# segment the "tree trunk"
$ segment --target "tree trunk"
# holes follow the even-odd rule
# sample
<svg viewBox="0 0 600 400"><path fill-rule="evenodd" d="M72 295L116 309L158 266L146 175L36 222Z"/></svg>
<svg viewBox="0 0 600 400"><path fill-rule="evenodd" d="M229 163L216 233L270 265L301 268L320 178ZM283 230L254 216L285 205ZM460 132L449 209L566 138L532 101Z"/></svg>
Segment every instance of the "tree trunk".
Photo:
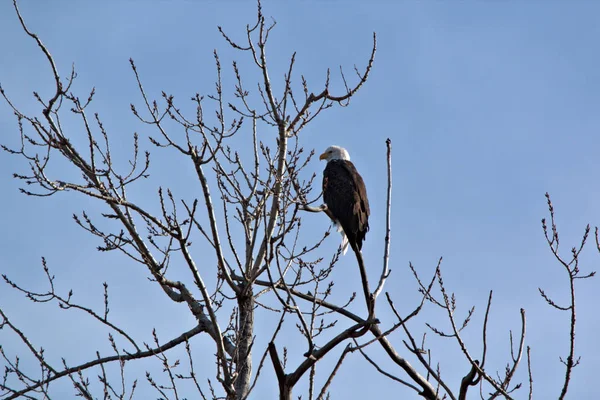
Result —
<svg viewBox="0 0 600 400"><path fill-rule="evenodd" d="M292 398L292 386L289 386L284 383L281 387L280 385L280 400L291 400Z"/></svg>
<svg viewBox="0 0 600 400"><path fill-rule="evenodd" d="M236 363L236 367L237 377L235 382L235 386L237 399L246 399L250 387L252 371L252 359L251 348L253 340L254 312L254 308L255 304L252 290L250 288L246 291L242 290L243 295L238 296L238 337Z"/></svg>

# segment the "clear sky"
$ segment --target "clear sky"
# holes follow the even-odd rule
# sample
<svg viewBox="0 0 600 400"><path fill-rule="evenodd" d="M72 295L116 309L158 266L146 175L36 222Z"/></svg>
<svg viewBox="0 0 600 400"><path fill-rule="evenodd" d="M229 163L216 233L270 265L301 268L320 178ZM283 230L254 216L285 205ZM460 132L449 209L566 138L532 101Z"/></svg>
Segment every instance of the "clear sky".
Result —
<svg viewBox="0 0 600 400"><path fill-rule="evenodd" d="M557 398L564 370L558 359L568 354L568 315L549 308L537 293L540 286L564 305L568 297L568 280L545 244L540 219L547 216L544 194L547 190L554 200L564 254L578 244L586 223L600 223L597 182L600 116L600 55L598 45L600 3L547 1L416 2L266 1L263 12L278 21L270 42L271 75L279 88L291 53L297 52L296 72L304 74L316 93L328 67L363 68L369 55L372 32L378 33L378 51L372 76L349 107L324 113L302 133L301 144L319 153L332 143L346 147L366 183L372 207L371 228L363 250L374 281L379 275L384 233L385 191L385 138L392 138L394 178L391 269L386 288L404 314L411 312L418 298L408 262L429 277L441 255L447 289L457 293L459 316L475 304L476 314L464 337L475 355L480 352L480 327L489 290L495 291L491 315L489 372L500 371L509 360L509 329L519 332L519 308L526 308L528 321L527 345L532 346L535 399ZM196 93L214 90L213 48L219 49L227 83L231 88L231 60L238 59L243 68L251 67L247 56L231 51L217 32L218 24L239 39L255 14L254 2L180 1L133 1L119 2L22 2L22 12L30 28L39 34L56 59L63 77L74 62L79 75L74 88L82 98L95 85L97 94L92 107L102 117L112 139L125 158L133 131L139 132L145 149L151 132L131 115L129 103L141 103L128 60L134 58L150 95L159 97L161 89L184 101ZM113 305L110 316L150 344L153 326L164 341L193 326L192 318L184 307L170 303L142 269L119 256L94 252L99 241L76 227L70 216L84 209L96 216L106 208L72 193L45 199L23 197L11 173L28 171L22 160L3 153L0 157L1 210L0 271L41 291L45 288L39 258L45 255L61 289L74 288L78 300L97 307L102 305L102 282L109 281ZM58 310L55 305L33 305L4 285L0 286L0 305L56 363L65 355L71 365L94 357L95 349L108 350L105 330L96 331L94 321ZM27 113L40 111L31 93L35 90L47 98L53 83L47 64L33 42L20 30L9 0L0 2L0 82L15 104ZM598 280L578 282L577 355L583 356L572 380L571 399L590 398L600 365ZM417 398L411 391L381 376L355 353L334 384L334 398ZM130 194L151 202L158 185L174 187L182 197L193 197L189 167L154 149L153 177ZM452 340L439 340L429 331L428 341L450 386L456 390L468 368ZM334 275L341 298L361 289L353 257L346 257ZM0 137L3 144L17 144L17 122L8 106L0 101ZM441 328L449 327L443 313L429 307L413 329L417 336L426 331L425 320ZM307 234L319 234L330 225L323 215L306 215ZM597 269L598 255L591 242L581 263L584 270ZM195 337L197 354L211 355L214 349L207 337ZM277 385L263 385L254 398L274 398ZM128 377L142 379L147 366L132 363ZM403 348L400 332L390 336L397 349L417 365ZM382 301L378 315L388 325L395 321ZM339 237L330 236L325 248L331 253L337 248ZM7 349L16 342L0 331L0 343ZM324 165L315 160L308 168L320 175ZM526 383L526 366L523 362L517 378ZM274 132L264 131L262 140L273 140ZM58 179L66 166L58 164L54 170ZM389 370L403 376L390 362L383 362ZM73 393L67 384L60 399ZM252 87L255 74L248 72L248 84ZM212 377L212 364L206 363L207 374ZM515 397L526 398L526 388Z"/></svg>

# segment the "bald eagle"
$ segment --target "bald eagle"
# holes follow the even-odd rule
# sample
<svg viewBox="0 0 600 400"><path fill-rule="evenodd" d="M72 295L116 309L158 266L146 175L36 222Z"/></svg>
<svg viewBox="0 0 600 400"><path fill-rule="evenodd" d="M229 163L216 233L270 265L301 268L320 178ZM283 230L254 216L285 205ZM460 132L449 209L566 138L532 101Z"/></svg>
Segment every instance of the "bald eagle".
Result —
<svg viewBox="0 0 600 400"><path fill-rule="evenodd" d="M370 212L366 189L363 179L354 166L346 149L338 146L331 146L320 156L320 160L326 160L327 164L323 173L323 197L329 211L330 216L342 236L342 251L345 255L349 243L355 252L360 252L366 234L369 229L368 219Z"/></svg>

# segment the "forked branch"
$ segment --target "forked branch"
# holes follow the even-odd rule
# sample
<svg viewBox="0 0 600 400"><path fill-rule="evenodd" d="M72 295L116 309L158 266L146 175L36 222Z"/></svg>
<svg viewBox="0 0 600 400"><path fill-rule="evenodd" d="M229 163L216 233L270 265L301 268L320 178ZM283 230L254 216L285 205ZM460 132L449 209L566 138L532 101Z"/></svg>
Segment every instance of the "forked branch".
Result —
<svg viewBox="0 0 600 400"><path fill-rule="evenodd" d="M548 295L540 288L538 289L540 294L549 305L557 310L569 312L570 318L569 341L569 350L566 360L560 359L565 366L565 376L559 399L563 400L567 393L571 379L573 369L579 364L580 358L575 359L576 304L575 283L577 279L586 279L594 277L596 272L592 271L585 275L581 275L579 267L580 255L586 243L590 230L590 224L586 226L582 239L578 246L571 249L571 254L570 258L564 258L559 251L559 235L555 220L554 208L549 194L545 193L550 217L551 231L547 228L546 219L542 219L542 227L548 246L558 262L562 265L568 274L569 280L569 286L570 300L568 306L560 306ZM600 249L598 238L598 228L596 228L596 244L599 251Z"/></svg>

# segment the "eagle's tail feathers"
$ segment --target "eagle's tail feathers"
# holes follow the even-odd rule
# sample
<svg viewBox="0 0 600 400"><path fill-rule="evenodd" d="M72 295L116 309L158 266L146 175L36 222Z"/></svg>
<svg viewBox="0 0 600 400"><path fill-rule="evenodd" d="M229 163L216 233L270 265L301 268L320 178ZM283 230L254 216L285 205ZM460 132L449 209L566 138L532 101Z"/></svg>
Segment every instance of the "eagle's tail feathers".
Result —
<svg viewBox="0 0 600 400"><path fill-rule="evenodd" d="M345 255L348 249L349 243L347 236L342 231L342 241L341 245L342 249L342 255Z"/></svg>
<svg viewBox="0 0 600 400"><path fill-rule="evenodd" d="M342 238L342 242L341 242L340 246L342 250L342 255L345 255L348 249L349 243L348 238L343 229L343 228L339 222L336 222L335 224L337 231L341 234Z"/></svg>

